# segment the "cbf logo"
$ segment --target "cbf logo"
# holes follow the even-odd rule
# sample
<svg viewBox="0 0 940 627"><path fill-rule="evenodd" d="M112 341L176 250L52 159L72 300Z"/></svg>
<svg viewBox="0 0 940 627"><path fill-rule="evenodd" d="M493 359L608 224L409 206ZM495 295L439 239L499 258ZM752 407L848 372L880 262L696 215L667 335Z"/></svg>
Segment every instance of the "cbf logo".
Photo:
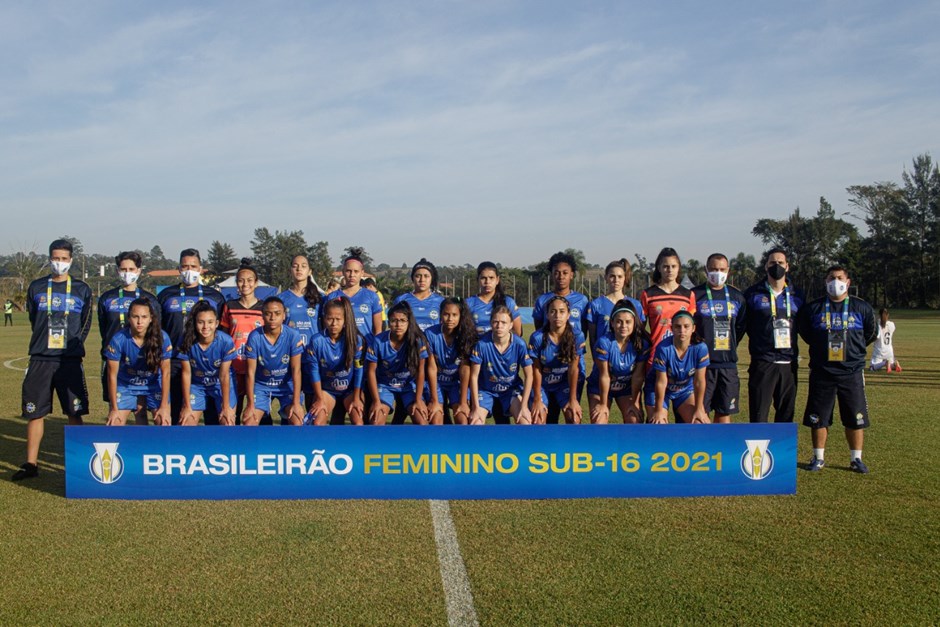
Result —
<svg viewBox="0 0 940 627"><path fill-rule="evenodd" d="M770 440L745 440L747 449L743 454L741 460L741 469L744 475L753 480L760 480L766 478L771 472L773 468L774 462L773 456L768 447Z"/></svg>
<svg viewBox="0 0 940 627"><path fill-rule="evenodd" d="M89 468L92 475L99 483L106 484L114 483L122 476L124 469L124 463L122 457L117 453L118 443L93 443L95 450L95 454L91 457Z"/></svg>

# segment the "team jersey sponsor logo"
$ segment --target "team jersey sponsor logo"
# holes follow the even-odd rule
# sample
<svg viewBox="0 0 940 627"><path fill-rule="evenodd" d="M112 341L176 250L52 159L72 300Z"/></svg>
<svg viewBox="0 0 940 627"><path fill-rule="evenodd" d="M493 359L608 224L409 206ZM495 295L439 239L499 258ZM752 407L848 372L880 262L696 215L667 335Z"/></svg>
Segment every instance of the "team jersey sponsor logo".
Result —
<svg viewBox="0 0 940 627"><path fill-rule="evenodd" d="M439 311L435 310L432 309L429 313L429 317L433 320L437 320L439 316Z"/></svg>
<svg viewBox="0 0 940 627"><path fill-rule="evenodd" d="M362 313L368 313L369 309L368 305L366 304L361 304L359 307L359 311Z"/></svg>
<svg viewBox="0 0 940 627"><path fill-rule="evenodd" d="M105 484L110 484L119 480L123 474L124 470L124 462L117 450L120 443L92 443L95 451L90 460L89 465L89 469L93 478L100 483Z"/></svg>
<svg viewBox="0 0 940 627"><path fill-rule="evenodd" d="M743 474L751 480L760 480L766 478L771 473L774 463L774 459L769 447L770 440L745 440L746 448L745 452L742 454L740 466Z"/></svg>

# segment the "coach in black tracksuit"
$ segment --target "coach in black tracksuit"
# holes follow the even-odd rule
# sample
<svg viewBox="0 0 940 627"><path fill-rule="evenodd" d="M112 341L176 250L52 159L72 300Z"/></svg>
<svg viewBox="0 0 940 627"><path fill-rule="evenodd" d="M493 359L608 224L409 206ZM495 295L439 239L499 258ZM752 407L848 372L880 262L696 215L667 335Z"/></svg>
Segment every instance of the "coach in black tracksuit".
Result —
<svg viewBox="0 0 940 627"><path fill-rule="evenodd" d="M786 253L783 249L775 248L768 252L765 267L767 278L747 289L744 294L747 308L746 328L749 339L748 345L751 361L749 368L749 418L751 423L768 421L771 402L775 410L775 422L793 422L796 394L796 371L798 367L798 344L796 330L796 316L805 299L802 290L788 283L786 276L789 268Z"/></svg>
<svg viewBox="0 0 940 627"><path fill-rule="evenodd" d="M845 267L833 266L827 272L826 280L827 296L813 301L800 310L798 320L799 334L809 346L810 360L809 392L803 423L811 428L814 454L806 468L812 472L824 468L824 451L829 428L832 424L835 402L838 398L840 415L850 450L850 468L856 472L867 474L868 468L861 460L864 430L870 423L864 387L864 370L867 347L877 338L877 328L872 307L863 300L849 296L848 289L851 281Z"/></svg>

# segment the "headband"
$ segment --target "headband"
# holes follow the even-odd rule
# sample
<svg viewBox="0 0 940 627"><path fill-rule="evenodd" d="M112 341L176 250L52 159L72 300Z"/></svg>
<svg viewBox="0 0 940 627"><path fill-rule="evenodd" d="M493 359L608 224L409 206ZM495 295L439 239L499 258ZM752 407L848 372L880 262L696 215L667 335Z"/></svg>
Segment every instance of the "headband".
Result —
<svg viewBox="0 0 940 627"><path fill-rule="evenodd" d="M637 314L632 308L626 307L622 307L614 310L611 314L611 319L621 312L626 312L630 314L635 318L637 318Z"/></svg>
<svg viewBox="0 0 940 627"><path fill-rule="evenodd" d="M673 315L673 320L680 317L684 316L689 318L694 321L694 317L692 313L686 310L681 310L679 311Z"/></svg>

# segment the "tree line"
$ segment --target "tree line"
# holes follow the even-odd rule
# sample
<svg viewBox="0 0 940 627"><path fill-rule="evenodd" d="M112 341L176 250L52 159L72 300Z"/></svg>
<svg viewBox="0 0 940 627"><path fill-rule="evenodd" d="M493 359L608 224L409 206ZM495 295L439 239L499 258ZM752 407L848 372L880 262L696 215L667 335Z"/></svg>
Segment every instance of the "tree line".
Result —
<svg viewBox="0 0 940 627"><path fill-rule="evenodd" d="M777 247L787 250L791 269L790 279L810 297L823 294L822 279L828 266L839 263L850 269L856 294L877 306L906 307L940 307L940 170L928 153L913 158L911 168L902 170L900 183L884 182L847 187L850 208L838 213L823 196L814 215L804 215L799 207L783 219L759 218L751 232L769 249ZM253 230L249 256L262 281L275 286L287 287L292 258L300 253L307 257L315 279L324 289L338 267L328 252L328 241L308 243L302 230L271 231L263 226ZM0 255L0 296L21 302L29 282L45 273L46 252L33 250ZM546 261L526 267L500 267L504 289L523 307L551 285ZM73 275L95 278L105 266L105 274L91 286L106 289L114 285L113 254L87 253L78 238L64 235L74 245ZM380 289L392 298L410 289L409 266L393 267L386 263L376 264L366 251L362 253L367 272L375 276ZM475 293L475 264L438 266L443 292L464 296ZM204 265L214 280L239 267L240 258L232 245L215 239L203 255ZM601 266L587 262L583 251L571 248L564 250L578 261L579 271L573 287L592 297L605 293ZM740 252L730 257L731 283L743 289L763 277L764 259ZM649 285L654 261L636 254L631 261L634 292ZM157 244L148 251L139 251L147 270L173 269L178 265L175 257L167 258ZM683 268L690 283L699 284L705 280L704 262L687 258ZM145 290L177 282L175 277L156 278L144 276L141 282ZM864 223L868 232L863 235L846 215Z"/></svg>

